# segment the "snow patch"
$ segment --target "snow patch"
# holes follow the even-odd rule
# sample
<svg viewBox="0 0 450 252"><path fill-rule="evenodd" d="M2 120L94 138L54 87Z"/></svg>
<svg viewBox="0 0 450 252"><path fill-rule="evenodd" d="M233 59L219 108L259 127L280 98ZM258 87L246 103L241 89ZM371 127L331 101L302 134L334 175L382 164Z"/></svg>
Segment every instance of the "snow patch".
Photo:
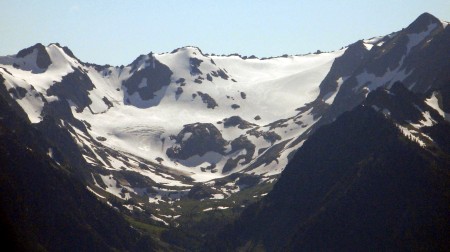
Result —
<svg viewBox="0 0 450 252"><path fill-rule="evenodd" d="M427 30L424 31L420 33L414 34L409 34L407 35L409 40L407 46L407 54L409 53L412 48L416 46L428 36L437 26L436 22L428 25Z"/></svg>
<svg viewBox="0 0 450 252"><path fill-rule="evenodd" d="M155 221L160 222L167 226L169 226L169 223L168 223L162 219L157 217L156 216L152 214L150 218Z"/></svg>
<svg viewBox="0 0 450 252"><path fill-rule="evenodd" d="M395 70L388 69L386 73L381 76L377 76L372 73L368 73L366 69L364 72L356 76L356 78L358 85L352 89L355 92L362 88L366 88L369 92L374 90L381 86L395 83L397 81L402 81L412 73L412 69L410 72L406 72L406 69L400 70L403 65L404 57L400 61L398 66Z"/></svg>
<svg viewBox="0 0 450 252"><path fill-rule="evenodd" d="M128 192L124 193L122 192L122 188L118 183L113 177L112 175L108 175L104 176L105 175L100 175L101 178L103 182L103 183L108 187L104 190L114 195L119 198L125 199L126 200L130 198L130 194Z"/></svg>
<svg viewBox="0 0 450 252"><path fill-rule="evenodd" d="M324 102L328 104L332 104L334 100L342 85L342 83L349 77L339 77L337 81L337 86L338 84L336 91L332 92L329 93L324 96Z"/></svg>
<svg viewBox="0 0 450 252"><path fill-rule="evenodd" d="M211 200L212 199L223 199L226 197L222 194L212 194Z"/></svg>
<svg viewBox="0 0 450 252"><path fill-rule="evenodd" d="M124 205L122 206L128 209L128 210L133 211L133 206L131 205Z"/></svg>
<svg viewBox="0 0 450 252"><path fill-rule="evenodd" d="M422 147L425 147L426 145L421 139L414 134L415 133L417 133L417 131L411 130L398 124L397 125L397 126L401 131L403 135L407 137L413 141L417 143Z"/></svg>
<svg viewBox="0 0 450 252"><path fill-rule="evenodd" d="M383 43L382 39L385 38L382 36L377 36L379 37L374 37L370 39L367 39L363 40L363 43L367 50L371 50L373 46L381 46Z"/></svg>
<svg viewBox="0 0 450 252"><path fill-rule="evenodd" d="M420 124L410 124L412 125L416 128L420 128L425 126L429 127L434 125L435 123L436 125L436 121L434 121L429 112L430 111L426 111L421 113L424 118L424 120L420 120L419 123Z"/></svg>
<svg viewBox="0 0 450 252"><path fill-rule="evenodd" d="M147 85L147 78L144 77L141 81L138 86L138 88L143 88L147 87L148 83Z"/></svg>
<svg viewBox="0 0 450 252"><path fill-rule="evenodd" d="M96 192L91 188L88 186L86 186L87 190L94 194L96 196L100 198L106 199L105 198L105 197L101 195Z"/></svg>
<svg viewBox="0 0 450 252"><path fill-rule="evenodd" d="M433 92L432 96L429 98L425 100L426 104L428 105L437 111L445 120L450 121L450 113L446 113L439 105L439 102L437 97L437 93L435 92Z"/></svg>
<svg viewBox="0 0 450 252"><path fill-rule="evenodd" d="M190 132L188 132L184 134L182 141L183 142L187 141L192 135L192 133Z"/></svg>

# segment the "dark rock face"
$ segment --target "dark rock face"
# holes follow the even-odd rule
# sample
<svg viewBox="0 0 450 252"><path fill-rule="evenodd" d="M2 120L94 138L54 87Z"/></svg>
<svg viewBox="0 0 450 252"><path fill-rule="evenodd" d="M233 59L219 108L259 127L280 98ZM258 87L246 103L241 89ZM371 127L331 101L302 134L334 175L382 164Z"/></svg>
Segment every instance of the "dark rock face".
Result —
<svg viewBox="0 0 450 252"><path fill-rule="evenodd" d="M419 33L427 30L428 26L431 24L440 24L440 20L428 13L423 13L412 23L406 28L407 31L411 33Z"/></svg>
<svg viewBox="0 0 450 252"><path fill-rule="evenodd" d="M437 124L430 127L425 127L421 130L432 138L434 142L434 148L433 152L436 153L450 153L450 123L446 122L441 122Z"/></svg>
<svg viewBox="0 0 450 252"><path fill-rule="evenodd" d="M371 60L367 62L367 66L366 67L367 71L372 73L378 76L382 76L391 70L399 68L401 63L402 58L406 55L407 51L407 45L409 41L407 34L399 34L399 36L395 36L391 39L385 42L379 49L372 52L372 56Z"/></svg>
<svg viewBox="0 0 450 252"><path fill-rule="evenodd" d="M183 88L182 87L178 87L175 93L176 97L178 98L183 92Z"/></svg>
<svg viewBox="0 0 450 252"><path fill-rule="evenodd" d="M176 82L176 84L180 84L182 87L184 83L185 85L185 79L183 78L179 78Z"/></svg>
<svg viewBox="0 0 450 252"><path fill-rule="evenodd" d="M7 233L5 246L11 245L13 251L84 251L93 249L97 251L132 250L150 251L154 249L144 245L141 235L129 226L122 216L112 209L101 202L86 190L86 185L80 182L73 172L72 164L68 164L64 158L55 158L55 152L59 153L58 148L51 145L40 131L21 118L13 108L19 106L15 103L10 103L4 99L3 85L0 90L0 121L0 170L2 175L0 181L0 222L1 230ZM47 152L50 147L54 150L53 159L48 157ZM0 82L3 81L0 75Z"/></svg>
<svg viewBox="0 0 450 252"><path fill-rule="evenodd" d="M265 140L271 142L272 144L276 142L277 141L281 140L281 136L276 133L277 132L270 131L266 131L258 130L258 128L254 128L246 132L247 134L252 135L258 138L262 136Z"/></svg>
<svg viewBox="0 0 450 252"><path fill-rule="evenodd" d="M236 104L232 104L231 107L231 108L236 110L236 109L240 108L240 105Z"/></svg>
<svg viewBox="0 0 450 252"><path fill-rule="evenodd" d="M73 53L68 47L65 46L61 48L63 49L63 50L66 54L74 59L76 59L81 65L82 63Z"/></svg>
<svg viewBox="0 0 450 252"><path fill-rule="evenodd" d="M328 95L337 90L338 86L337 80L341 77L346 77L351 75L360 65L366 58L368 54L368 51L361 40L355 43L350 45L345 52L341 57L335 59L329 72L321 83L319 87L320 91L318 98L325 100L329 97Z"/></svg>
<svg viewBox="0 0 450 252"><path fill-rule="evenodd" d="M396 81L389 91L388 89L380 88L370 93L364 103L365 105L373 108L376 110L385 110L393 120L402 124L409 124L410 122L417 123L422 120L426 120L423 115L423 111L428 111L432 119L437 122L442 121L442 117L433 109L428 106L422 99L420 99L410 91L404 87L402 83Z"/></svg>
<svg viewBox="0 0 450 252"><path fill-rule="evenodd" d="M131 77L122 84L127 88L127 94L131 95L137 92L142 100L149 100L155 98L155 93L164 87L166 87L170 84L171 80L172 72L167 66L154 59L151 59L150 65L133 73Z"/></svg>
<svg viewBox="0 0 450 252"><path fill-rule="evenodd" d="M267 125L265 125L265 127L269 127L269 130L272 130L278 128L283 128L288 126L289 120L290 119L280 119Z"/></svg>
<svg viewBox="0 0 450 252"><path fill-rule="evenodd" d="M134 73L139 67L139 65L143 60L146 63L150 63L150 61L148 60L146 61L145 59L148 57L145 55L140 55L128 66L131 66L131 68L130 72Z"/></svg>
<svg viewBox="0 0 450 252"><path fill-rule="evenodd" d="M109 100L105 95L102 99L102 100L108 107L109 108L113 107L114 106L112 102L110 101Z"/></svg>
<svg viewBox="0 0 450 252"><path fill-rule="evenodd" d="M74 69L74 72L70 73L62 78L62 81L54 84L46 91L48 96L54 95L60 98L72 101L77 107L77 112L81 112L92 103L88 95L90 90L92 90L95 86L86 74L77 69Z"/></svg>
<svg viewBox="0 0 450 252"><path fill-rule="evenodd" d="M217 192L216 191L205 185L201 184L195 184L188 193L187 196L188 198L198 200L204 199L212 197L213 194Z"/></svg>
<svg viewBox="0 0 450 252"><path fill-rule="evenodd" d="M197 75L201 75L202 73L200 69L199 68L200 64L204 61L197 58L192 58L192 56L189 60L190 66L190 74L193 76Z"/></svg>
<svg viewBox="0 0 450 252"><path fill-rule="evenodd" d="M193 83L202 84L202 82L203 78L200 76L193 81L195 82Z"/></svg>
<svg viewBox="0 0 450 252"><path fill-rule="evenodd" d="M45 46L43 46L43 45L39 43L33 46L22 50L17 53L17 57L19 58L23 58L27 56L32 53L33 53L34 50L37 50L37 57L36 64L39 68L43 69L47 69L52 63L50 57L47 52Z"/></svg>
<svg viewBox="0 0 450 252"><path fill-rule="evenodd" d="M8 93L9 93L16 99L20 99L24 98L27 93L27 91L26 89L19 86L18 86L14 88L10 88L8 91Z"/></svg>
<svg viewBox="0 0 450 252"><path fill-rule="evenodd" d="M357 42L350 45L349 46L343 55L335 59L328 73L320 84L319 88L320 92L316 100L300 108L295 109L301 113L303 113L312 108L311 112L315 119L326 114L330 106L330 105L324 102L338 91L338 82L341 77L343 80L353 75L370 56L371 52L367 50L362 40ZM363 100L359 100L365 95L361 95L351 100L355 107L357 105ZM321 121L319 121L318 126L325 122L327 123L332 120L326 118ZM343 91L344 93L346 84L341 83L345 88L340 89L338 94ZM329 114L335 115L334 113L330 112ZM297 143L301 141L299 138ZM358 99L358 102L353 101Z"/></svg>
<svg viewBox="0 0 450 252"><path fill-rule="evenodd" d="M236 126L241 129L245 129L250 128L257 125L247 122L249 121L243 120L241 117L237 116L232 116L232 117L224 119L224 127L236 127Z"/></svg>
<svg viewBox="0 0 450 252"><path fill-rule="evenodd" d="M195 155L203 156L206 153L210 151L215 152L222 154L225 154L225 146L227 145L227 141L223 139L222 135L218 129L214 125L210 123L197 123L185 125L182 131L174 138L177 145L167 149L166 153L168 157L172 159L176 159L185 160ZM186 136L184 135L189 134Z"/></svg>
<svg viewBox="0 0 450 252"><path fill-rule="evenodd" d="M238 156L237 157L228 159L226 163L223 168L223 173L225 173L231 171L235 168L236 168L238 164L244 165L250 163L252 160L253 155L255 152L255 145L250 142L246 136L242 135L240 137L235 139L231 142L231 146L232 148L230 152L231 153L241 150L246 150L246 153ZM238 163L242 160L244 160L240 163Z"/></svg>
<svg viewBox="0 0 450 252"><path fill-rule="evenodd" d="M446 52L450 51L450 29L444 30L440 22L429 14L425 13L405 29L387 36L383 39L383 44L379 46L375 46L365 55L365 59L361 63L343 83L332 105L328 108L314 128L333 121L339 115L354 108L363 102L367 95L368 90L366 87L373 84L374 78L369 78L365 83L357 77L362 74L367 73L373 76L379 77L383 76L390 71L396 71L400 73L396 76L405 76L402 82L406 87L415 93L426 94L430 94L435 91L445 95L447 98L441 100L448 100L449 92L443 92L440 90L449 90L448 84L450 77L450 66L448 63L450 59L450 55ZM385 79L385 83L375 83L378 85L382 85L387 88L393 85L396 80ZM408 48L412 39L419 34L426 31L430 31L419 36L422 39L413 42L412 47ZM371 91L375 88L371 86Z"/></svg>
<svg viewBox="0 0 450 252"><path fill-rule="evenodd" d="M86 167L86 162L82 155L82 151L69 132L75 133L73 127L74 127L83 132L87 133L86 126L80 121L74 118L68 102L64 100L60 100L49 103L46 103L42 112L43 120L36 125L36 127L48 140L51 144L61 150L61 152L65 155L64 158L74 167ZM71 125L69 126L62 127L59 122L60 118ZM82 169L78 169L78 172L86 172Z"/></svg>
<svg viewBox="0 0 450 252"><path fill-rule="evenodd" d="M261 181L261 178L258 176L246 174L242 174L239 178L239 180L237 183L239 186L248 187L256 185Z"/></svg>
<svg viewBox="0 0 450 252"><path fill-rule="evenodd" d="M279 163L278 158L280 157L281 153L281 152L285 147L288 142L292 140L293 139L289 139L275 144L269 148L250 165L247 169L247 170L251 170L258 167L262 165L266 166L273 162Z"/></svg>
<svg viewBox="0 0 450 252"><path fill-rule="evenodd" d="M404 62L406 72L412 72L403 82L406 87L416 93L425 93L431 91L449 88L450 72L450 66L448 63L450 59L450 55L447 53L450 49L450 29L447 27L444 31L440 24L435 24L437 28L433 29L428 37L427 37L416 46L411 48L409 55ZM446 93L447 98L450 93Z"/></svg>
<svg viewBox="0 0 450 252"><path fill-rule="evenodd" d="M211 75L215 77L219 77L225 80L228 80L229 76L223 71L225 70L220 69L217 71L213 71L212 70Z"/></svg>
<svg viewBox="0 0 450 252"><path fill-rule="evenodd" d="M107 139L107 138L99 136L100 137L95 138L99 141L106 141Z"/></svg>
<svg viewBox="0 0 450 252"><path fill-rule="evenodd" d="M203 102L203 103L207 104L207 108L213 109L218 106L218 105L214 99L212 97L205 93L198 91L197 93L201 98Z"/></svg>
<svg viewBox="0 0 450 252"><path fill-rule="evenodd" d="M238 250L243 247L247 251L279 251L302 251L417 250L425 249L444 250L448 245L448 240L450 219L448 214L449 162L449 153L433 155L403 137L397 128L381 114L366 106L344 114L331 124L323 127L315 132L295 155L286 168L271 193L259 203L252 206L244 212L234 226L220 234L212 246L217 250Z"/></svg>

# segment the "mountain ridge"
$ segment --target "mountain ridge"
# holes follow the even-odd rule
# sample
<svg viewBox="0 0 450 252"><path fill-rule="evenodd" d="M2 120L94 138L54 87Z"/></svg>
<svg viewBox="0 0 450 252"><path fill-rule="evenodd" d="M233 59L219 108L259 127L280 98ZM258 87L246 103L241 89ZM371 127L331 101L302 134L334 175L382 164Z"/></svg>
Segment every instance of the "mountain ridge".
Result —
<svg viewBox="0 0 450 252"><path fill-rule="evenodd" d="M234 195L251 188L274 183L295 153L315 131L364 102L370 94L384 87L388 92L398 80L419 97L416 104L422 111L409 104L403 105L412 112L397 122L404 134L426 145L433 145L429 139L431 134L423 121L429 124L448 119L450 99L448 89L450 31L447 25L429 14L423 14L403 30L384 36L358 41L339 51L262 59L237 55L223 56L205 54L197 47L181 47L169 53L149 53L138 56L133 62L125 66L96 65L82 62L67 48L55 43L45 46L38 44L20 51L17 55L0 57L0 76L10 102L17 102L30 121L70 162L81 179L98 197L117 198L135 212L141 209L168 225L177 221L167 216L178 216L178 205L184 198L201 195L204 200L228 205L222 207L241 207L236 203L226 202ZM394 112L388 98L371 101L381 111ZM166 213L158 214L154 209L161 205L167 206ZM137 200L134 204L126 204L131 199Z"/></svg>
<svg viewBox="0 0 450 252"><path fill-rule="evenodd" d="M292 159L271 192L259 202L248 207L237 221L223 230L209 244L215 251L232 250L259 251L301 251L324 250L331 251L368 249L383 250L399 249L418 250L427 249L444 250L449 245L445 238L449 231L446 227L450 221L446 213L448 209L448 152L443 156L436 156L424 150L415 143L408 140L389 118L369 106L362 105L349 112L345 112L334 122L319 129L305 143ZM447 132L450 127L446 122Z"/></svg>

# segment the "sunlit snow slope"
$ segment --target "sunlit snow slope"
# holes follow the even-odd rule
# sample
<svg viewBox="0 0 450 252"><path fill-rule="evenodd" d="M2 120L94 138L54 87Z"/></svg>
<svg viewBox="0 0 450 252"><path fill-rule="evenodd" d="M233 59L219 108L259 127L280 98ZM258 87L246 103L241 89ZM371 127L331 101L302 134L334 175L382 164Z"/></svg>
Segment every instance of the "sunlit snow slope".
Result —
<svg viewBox="0 0 450 252"><path fill-rule="evenodd" d="M198 181L206 181L248 168L272 146L282 142L281 149L310 127L316 121L306 112L301 115L295 110L314 100L319 93L319 85L329 70L335 58L342 55L346 49L330 53L314 54L266 59L243 59L238 56L206 56L196 47L187 47L178 49L171 53L142 55L126 67L101 67L82 63L68 54L56 43L46 47L38 45L30 49L31 53L22 58L11 56L1 58L2 75L6 77L6 85L8 89L16 87L24 88L27 92L24 98L17 100L29 116L30 121L37 124L42 118L42 111L45 107L44 98L48 103L61 98L66 91L50 92L54 83L64 83L63 77L79 69L79 79L93 84L79 97L72 98L69 94L65 95L77 120L88 122L88 134L107 147L167 166L188 175ZM279 157L252 167L248 172L274 174L281 172L291 149ZM118 169L125 164L110 156L110 166L99 157L84 155L89 163L111 169ZM42 69L35 65L37 54L47 52L51 62L47 69ZM206 140L196 139L205 137L194 133L202 130L215 130ZM293 120L295 116L297 122L285 126L273 122L280 120ZM88 140L83 143L83 137L76 137L81 145L91 146L92 153L97 151ZM86 134L75 130L75 134ZM74 99L85 101L77 103ZM186 130L186 125L193 126ZM74 80L72 85L79 84Z"/></svg>

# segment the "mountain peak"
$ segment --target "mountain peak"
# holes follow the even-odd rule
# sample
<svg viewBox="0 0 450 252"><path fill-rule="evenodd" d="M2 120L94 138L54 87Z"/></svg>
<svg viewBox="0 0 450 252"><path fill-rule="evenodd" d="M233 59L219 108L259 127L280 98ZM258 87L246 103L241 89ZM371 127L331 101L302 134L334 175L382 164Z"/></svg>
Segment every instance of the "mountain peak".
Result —
<svg viewBox="0 0 450 252"><path fill-rule="evenodd" d="M199 54L204 56L204 55L200 48L195 46L185 46L178 48L172 51L171 53L176 53L180 51L186 51L190 53L191 54Z"/></svg>
<svg viewBox="0 0 450 252"><path fill-rule="evenodd" d="M36 64L39 68L44 69L48 68L48 66L53 63L52 62L48 53L47 52L46 47L40 43L35 44L35 45L28 48L23 49L17 53L16 57L19 58L24 58L32 54L36 51L37 53L36 60Z"/></svg>
<svg viewBox="0 0 450 252"><path fill-rule="evenodd" d="M44 49L45 51L45 46L43 44L39 43L36 44L30 47L23 49L18 52L16 56L19 58L23 58L30 54L36 49L37 49L39 54L39 52L43 52Z"/></svg>
<svg viewBox="0 0 450 252"><path fill-rule="evenodd" d="M407 31L408 30L413 33L419 33L424 31L427 30L429 25L432 24L440 24L441 22L440 20L431 14L426 12L422 14L414 21L407 27Z"/></svg>
<svg viewBox="0 0 450 252"><path fill-rule="evenodd" d="M82 64L82 61L74 55L72 51L66 46L62 46L58 43L51 43L47 46L49 47L51 46L55 46L63 50L65 54L69 56L77 61L81 64Z"/></svg>

